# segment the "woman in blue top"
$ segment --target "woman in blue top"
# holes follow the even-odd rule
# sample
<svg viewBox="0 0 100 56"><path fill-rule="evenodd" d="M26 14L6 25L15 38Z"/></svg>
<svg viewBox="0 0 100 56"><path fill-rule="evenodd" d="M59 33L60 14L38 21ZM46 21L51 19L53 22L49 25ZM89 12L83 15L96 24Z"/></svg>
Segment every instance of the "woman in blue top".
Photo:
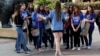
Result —
<svg viewBox="0 0 100 56"><path fill-rule="evenodd" d="M45 44L46 49L48 46L48 39L49 41L51 48L53 48L54 44L54 39L51 28L51 21L49 20L44 20L45 28L45 30L43 38L43 41ZM49 15L50 11L50 9L48 5L45 5L44 7L45 13L45 17L47 17Z"/></svg>
<svg viewBox="0 0 100 56"><path fill-rule="evenodd" d="M89 38L88 49L91 49L92 39L92 35L94 28L94 24L96 17L96 15L92 6L88 6L87 9L87 11L85 15L85 18L88 19L86 22L90 23L89 34Z"/></svg>
<svg viewBox="0 0 100 56"><path fill-rule="evenodd" d="M83 16L81 12L80 11L79 7L75 6L72 8L74 8L73 13L71 17L71 25L73 30L74 42L74 47L71 49L73 50L77 49L75 48L78 47L77 50L80 50L80 38L81 26L81 22L83 18Z"/></svg>
<svg viewBox="0 0 100 56"><path fill-rule="evenodd" d="M62 37L63 27L63 22L62 21L64 17L63 18L63 13L61 11L61 4L58 0L55 5L55 9L52 11L50 13L48 17L50 18L52 22L52 26L51 26L55 40L56 48L55 56L60 55L61 56L62 54L61 55L60 45L60 41Z"/></svg>
<svg viewBox="0 0 100 56"><path fill-rule="evenodd" d="M43 18L44 16L44 9L43 5L39 5L36 12L32 13L32 20L35 22L34 27L39 29L39 37L37 39L37 44L36 42L37 46L36 46L39 52L43 51L42 50L41 47L43 34L44 30L44 25L42 16Z"/></svg>

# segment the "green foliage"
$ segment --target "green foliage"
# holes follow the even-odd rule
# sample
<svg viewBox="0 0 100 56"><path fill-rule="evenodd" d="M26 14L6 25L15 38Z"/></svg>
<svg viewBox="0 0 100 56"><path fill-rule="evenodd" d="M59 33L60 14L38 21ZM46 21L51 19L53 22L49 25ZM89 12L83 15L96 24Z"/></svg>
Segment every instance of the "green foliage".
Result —
<svg viewBox="0 0 100 56"><path fill-rule="evenodd" d="M39 0L35 3L39 5L40 4L46 5L51 4L51 1L47 0Z"/></svg>
<svg viewBox="0 0 100 56"><path fill-rule="evenodd" d="M35 2L35 5L40 5L38 4L47 5L51 8L49 9L51 9L55 8L54 7L55 0L39 0Z"/></svg>

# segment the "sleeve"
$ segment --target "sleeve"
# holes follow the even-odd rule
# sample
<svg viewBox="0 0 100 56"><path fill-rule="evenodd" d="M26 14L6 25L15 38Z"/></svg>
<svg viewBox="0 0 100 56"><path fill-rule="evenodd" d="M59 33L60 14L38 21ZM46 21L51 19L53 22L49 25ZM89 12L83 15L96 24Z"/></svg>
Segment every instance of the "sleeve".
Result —
<svg viewBox="0 0 100 56"><path fill-rule="evenodd" d="M32 21L35 21L37 17L36 15L37 14L33 12L31 16L32 17Z"/></svg>
<svg viewBox="0 0 100 56"><path fill-rule="evenodd" d="M96 13L93 13L93 19L96 19Z"/></svg>
<svg viewBox="0 0 100 56"><path fill-rule="evenodd" d="M22 19L25 20L26 20L27 15L28 16L27 12L21 12Z"/></svg>
<svg viewBox="0 0 100 56"><path fill-rule="evenodd" d="M50 11L50 12L48 16L49 19L52 19L53 17L53 11Z"/></svg>
<svg viewBox="0 0 100 56"><path fill-rule="evenodd" d="M84 16L82 12L80 15L80 19L83 20L84 18Z"/></svg>
<svg viewBox="0 0 100 56"><path fill-rule="evenodd" d="M33 12L31 16L33 22L34 19L34 14Z"/></svg>
<svg viewBox="0 0 100 56"><path fill-rule="evenodd" d="M61 18L64 19L65 19L64 12L62 12L62 14Z"/></svg>

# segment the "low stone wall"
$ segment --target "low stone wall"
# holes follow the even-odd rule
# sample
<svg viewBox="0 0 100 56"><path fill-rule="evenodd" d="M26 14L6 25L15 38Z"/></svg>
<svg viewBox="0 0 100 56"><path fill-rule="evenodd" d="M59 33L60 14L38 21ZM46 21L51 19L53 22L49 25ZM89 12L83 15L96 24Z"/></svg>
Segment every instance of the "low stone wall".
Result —
<svg viewBox="0 0 100 56"><path fill-rule="evenodd" d="M17 37L17 33L15 28L0 28L0 37L5 38L16 38Z"/></svg>

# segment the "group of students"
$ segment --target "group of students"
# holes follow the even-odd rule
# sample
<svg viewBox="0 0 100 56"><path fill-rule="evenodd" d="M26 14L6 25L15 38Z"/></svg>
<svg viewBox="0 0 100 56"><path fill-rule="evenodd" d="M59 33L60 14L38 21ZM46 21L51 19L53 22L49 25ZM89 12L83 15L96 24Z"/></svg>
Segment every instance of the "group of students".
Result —
<svg viewBox="0 0 100 56"><path fill-rule="evenodd" d="M80 40L80 38L82 42L82 46L85 48L91 49L92 39L92 35L95 25L94 27L94 23L96 19L96 15L92 6L89 5L86 10L87 10L85 14L85 15L82 13L78 6L68 6L70 7L65 6L62 11L61 6L61 4L58 0L55 4L55 8L52 10L51 11L49 7L47 6L49 5L39 5L35 11L34 8L34 7L32 3L30 3L28 4L28 8L25 7L27 6L23 3L21 3L16 6L14 14L13 13L12 17L14 20L16 27L17 32L18 34L15 47L16 47L17 54L18 53L20 53L20 50L21 48L24 49L25 53L28 53L29 50L27 46L27 38L25 37L29 37L29 43L32 43L33 40L34 44L34 45L36 49L40 52L42 51L42 44L43 42L46 48L50 45L48 45L48 40L52 49L53 47L54 49L54 40L55 42L56 49L55 56L59 55L62 56L61 50L60 47L60 43L62 38L63 38L63 42L66 47L65 49L69 49L71 48L73 50L78 49L76 50L81 50ZM80 34L86 30L83 29L86 29L86 25L88 25L89 26L87 32L88 30L88 36L90 37L87 37L87 34ZM85 21L85 23L83 27L81 27L82 23L82 21ZM24 36L26 35L22 32L28 32L28 36ZM28 26L25 26L26 25Z"/></svg>
<svg viewBox="0 0 100 56"><path fill-rule="evenodd" d="M30 51L27 46L28 41L29 39L29 43L32 44L33 43L36 49L40 52L43 50L41 49L42 41L44 43L46 48L48 47L48 42L47 44L48 40L52 49L54 46L54 39L51 29L51 24L49 20L43 21L42 19L38 19L42 16L48 16L48 15L50 11L49 12L49 8L46 4L45 6L43 5L39 5L37 9L34 11L34 8L33 3L29 3L27 8L26 9L26 4L25 3L21 3L17 5L16 4L14 14L12 16L14 23L16 26L17 34L18 34L15 47L16 48L16 52L19 53L20 53L20 50L23 49L24 49L24 50L26 54Z"/></svg>

